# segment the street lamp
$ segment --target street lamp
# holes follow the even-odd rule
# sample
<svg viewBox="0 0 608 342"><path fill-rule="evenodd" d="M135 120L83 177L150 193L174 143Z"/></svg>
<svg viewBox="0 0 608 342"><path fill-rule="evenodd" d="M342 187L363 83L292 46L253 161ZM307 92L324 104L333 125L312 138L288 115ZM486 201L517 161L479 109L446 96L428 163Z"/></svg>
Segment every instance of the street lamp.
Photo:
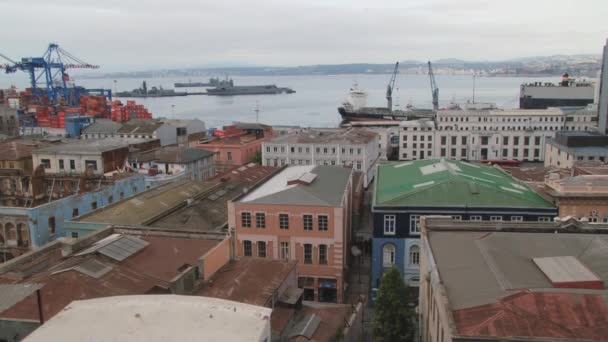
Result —
<svg viewBox="0 0 608 342"><path fill-rule="evenodd" d="M174 110L175 106L173 103L171 106L172 110L171 113L172 113L171 117L173 120L174 116Z"/></svg>

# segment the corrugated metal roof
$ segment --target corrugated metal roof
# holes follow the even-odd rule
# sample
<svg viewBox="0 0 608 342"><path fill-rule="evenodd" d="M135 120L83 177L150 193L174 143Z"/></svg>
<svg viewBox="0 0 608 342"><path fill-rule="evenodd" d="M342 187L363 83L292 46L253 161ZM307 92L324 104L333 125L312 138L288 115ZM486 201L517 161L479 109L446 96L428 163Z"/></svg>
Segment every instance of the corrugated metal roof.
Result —
<svg viewBox="0 0 608 342"><path fill-rule="evenodd" d="M89 125L82 130L82 134L101 133L116 133L122 126L122 124L108 119L97 119L95 122Z"/></svg>
<svg viewBox="0 0 608 342"><path fill-rule="evenodd" d="M537 208L554 208L553 204L544 199L525 183L518 180L498 168L485 165L479 165L453 160L433 159L435 160L422 160L404 163L392 163L379 166L376 184L376 193L374 205L381 206L440 206L497 207Z"/></svg>

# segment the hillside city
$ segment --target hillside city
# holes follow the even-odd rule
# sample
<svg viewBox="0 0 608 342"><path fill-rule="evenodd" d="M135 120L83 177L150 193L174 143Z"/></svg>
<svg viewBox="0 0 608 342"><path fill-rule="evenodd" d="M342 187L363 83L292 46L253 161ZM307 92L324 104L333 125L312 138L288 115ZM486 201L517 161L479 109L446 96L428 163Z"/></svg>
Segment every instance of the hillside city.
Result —
<svg viewBox="0 0 608 342"><path fill-rule="evenodd" d="M336 113L342 120L337 127L322 128L276 125L261 120L241 121L215 127L201 118L184 118L151 109L155 102L179 96L214 97L230 103L248 94L286 99L300 90L272 85L235 85L232 79L175 83L175 89L151 88L143 80L141 88L121 94L108 89L87 88L69 79L72 69L98 69L52 42L42 57L11 59L0 67L7 76L27 75L29 86L0 88L0 341L290 341L395 341L428 342L503 341L608 341L608 39L601 56L555 57L476 65L458 60L367 66L370 72L387 73L386 107L368 107L366 92L354 85ZM527 81L520 86L519 108L507 109L476 100L441 107L435 74L558 76L560 82ZM392 106L396 78L401 72L429 76L433 109ZM264 72L297 73L297 68ZM180 88L197 88L196 93L181 92ZM329 71L320 66L301 69ZM142 73L121 76L143 78Z"/></svg>

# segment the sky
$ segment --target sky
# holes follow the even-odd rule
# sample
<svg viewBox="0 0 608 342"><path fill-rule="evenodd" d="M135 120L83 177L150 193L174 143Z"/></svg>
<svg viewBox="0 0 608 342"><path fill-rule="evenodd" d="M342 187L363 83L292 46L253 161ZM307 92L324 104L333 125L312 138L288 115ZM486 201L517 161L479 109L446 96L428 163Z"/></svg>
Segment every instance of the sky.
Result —
<svg viewBox="0 0 608 342"><path fill-rule="evenodd" d="M28 1L0 1L0 53L15 59L42 54L49 42L55 42L68 51L90 63L102 65L104 71L137 70L208 66L290 66L315 64L370 63L390 63L396 60L432 60L444 58L456 58L470 60L501 60L520 57L562 54L599 54L608 36L608 0L379 0L213 0L26 0Z"/></svg>

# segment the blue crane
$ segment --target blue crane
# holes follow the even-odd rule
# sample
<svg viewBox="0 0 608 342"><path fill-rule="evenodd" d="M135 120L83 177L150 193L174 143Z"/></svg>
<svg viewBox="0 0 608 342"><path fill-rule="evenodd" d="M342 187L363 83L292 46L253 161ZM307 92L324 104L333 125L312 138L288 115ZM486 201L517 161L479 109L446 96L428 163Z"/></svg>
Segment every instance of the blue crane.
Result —
<svg viewBox="0 0 608 342"><path fill-rule="evenodd" d="M57 44L51 43L42 57L30 57L22 58L20 62L16 62L0 53L0 56L11 63L1 66L7 74L16 72L20 70L28 73L29 75L32 92L39 100L45 96L48 100L49 104L58 105L78 105L80 95L96 93L111 98L111 90L99 89L87 89L80 87L68 87L69 76L65 69L96 69L100 66L90 64L76 57L62 48Z"/></svg>

